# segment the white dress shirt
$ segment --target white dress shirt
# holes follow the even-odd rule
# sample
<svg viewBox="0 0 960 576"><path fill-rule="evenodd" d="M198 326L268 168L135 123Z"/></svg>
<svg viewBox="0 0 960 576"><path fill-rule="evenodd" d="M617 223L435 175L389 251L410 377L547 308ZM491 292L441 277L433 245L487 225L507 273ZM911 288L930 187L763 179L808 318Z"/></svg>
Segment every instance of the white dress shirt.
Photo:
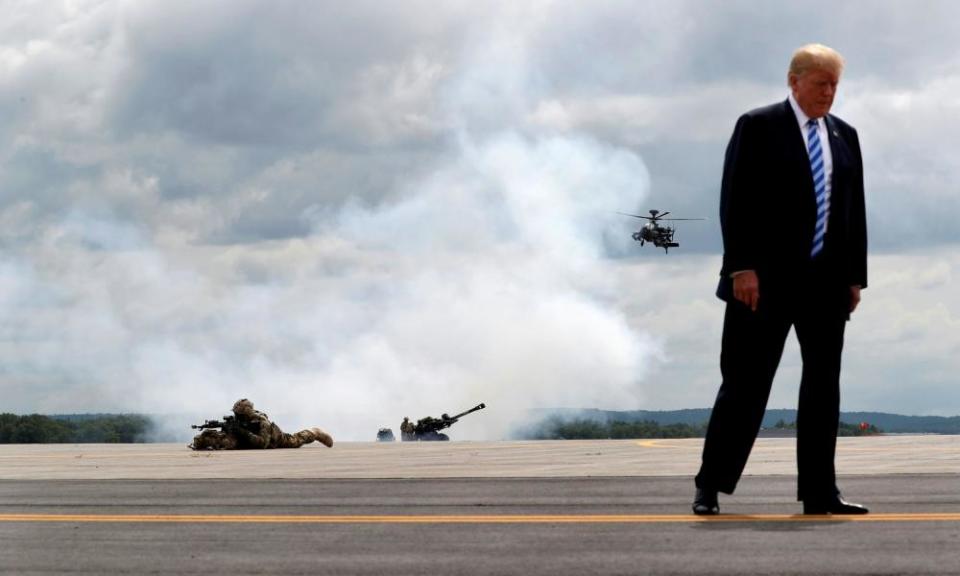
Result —
<svg viewBox="0 0 960 576"><path fill-rule="evenodd" d="M825 186L825 193L828 203L832 190L832 180L833 166L832 153L829 141L829 136L824 118L817 118L818 133L820 140L824 164ZM809 152L809 143L808 138L807 123L810 119L802 110L794 97L792 93L788 93L788 99L798 121L798 126L804 142L805 149ZM748 270L737 270L728 275L732 278ZM829 217L825 225L825 231L829 224Z"/></svg>
<svg viewBox="0 0 960 576"><path fill-rule="evenodd" d="M825 193L828 203L831 197L833 165L831 148L829 141L829 136L824 117L816 119L824 164L825 186ZM787 97L797 118L798 124L804 141L805 147L809 152L809 147L807 123L810 119L803 111L795 99L791 92ZM827 227L829 224L829 217L827 223Z"/></svg>

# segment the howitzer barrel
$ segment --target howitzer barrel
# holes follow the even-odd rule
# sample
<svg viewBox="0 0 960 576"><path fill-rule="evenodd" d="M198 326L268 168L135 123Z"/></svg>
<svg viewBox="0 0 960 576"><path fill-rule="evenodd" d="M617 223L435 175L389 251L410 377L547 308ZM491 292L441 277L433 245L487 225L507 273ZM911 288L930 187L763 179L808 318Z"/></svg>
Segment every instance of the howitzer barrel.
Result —
<svg viewBox="0 0 960 576"><path fill-rule="evenodd" d="M481 403L474 407L452 417L444 413L440 418L428 417L418 420L414 430L416 440L421 441L449 440L447 435L440 433L440 430L446 429L457 423L459 418L485 408L485 404Z"/></svg>
<svg viewBox="0 0 960 576"><path fill-rule="evenodd" d="M454 416L449 419L456 420L463 416L468 415L474 412L485 408L485 403L481 403L476 406L468 410Z"/></svg>

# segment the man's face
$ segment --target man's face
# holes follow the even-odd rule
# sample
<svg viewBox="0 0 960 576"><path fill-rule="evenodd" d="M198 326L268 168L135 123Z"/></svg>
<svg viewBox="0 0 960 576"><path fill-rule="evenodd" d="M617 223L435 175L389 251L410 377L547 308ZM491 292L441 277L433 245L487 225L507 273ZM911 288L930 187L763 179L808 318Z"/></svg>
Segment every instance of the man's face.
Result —
<svg viewBox="0 0 960 576"><path fill-rule="evenodd" d="M790 75L789 80L794 97L802 110L809 118L819 118L825 116L829 111L832 105L839 81L839 74L825 69L815 69L806 72L800 76Z"/></svg>

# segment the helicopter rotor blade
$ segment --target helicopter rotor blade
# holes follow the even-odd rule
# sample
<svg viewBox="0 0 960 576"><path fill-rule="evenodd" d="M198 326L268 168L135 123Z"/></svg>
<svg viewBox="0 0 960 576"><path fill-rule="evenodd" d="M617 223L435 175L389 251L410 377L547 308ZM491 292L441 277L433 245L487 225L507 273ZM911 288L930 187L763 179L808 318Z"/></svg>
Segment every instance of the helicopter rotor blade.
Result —
<svg viewBox="0 0 960 576"><path fill-rule="evenodd" d="M617 214L629 216L644 219L653 220L651 217L647 216L632 214L620 212L616 212Z"/></svg>
<svg viewBox="0 0 960 576"><path fill-rule="evenodd" d="M704 220L708 220L705 218L667 218L663 220L674 221L691 221ZM660 219L659 217L658 220Z"/></svg>
<svg viewBox="0 0 960 576"><path fill-rule="evenodd" d="M667 212L658 213L656 217L656 219L663 219L663 217L671 213L670 211L665 211Z"/></svg>

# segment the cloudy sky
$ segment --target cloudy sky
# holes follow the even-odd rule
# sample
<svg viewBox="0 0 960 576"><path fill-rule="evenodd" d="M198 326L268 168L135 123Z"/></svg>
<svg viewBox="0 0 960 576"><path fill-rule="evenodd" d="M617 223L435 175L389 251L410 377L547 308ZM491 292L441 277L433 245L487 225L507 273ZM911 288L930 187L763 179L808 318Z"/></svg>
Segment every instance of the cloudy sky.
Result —
<svg viewBox="0 0 960 576"><path fill-rule="evenodd" d="M952 275L959 265L960 159L955 138L960 131L960 4L947 1L823 1L795 5L762 1L249 2L0 0L0 413L129 412L218 416L239 396L248 396L286 428L322 424L342 439L371 439L378 426L397 426L400 417L455 412L486 401L488 410L455 428L457 438L501 438L526 408L559 406L619 409L668 409L711 406L719 382L718 357L723 306L713 295L722 249L716 213L723 151L739 113L786 97L785 68L795 47L816 40L840 50L848 64L833 111L859 129L865 160L870 243L870 286L848 330L843 379L843 409L960 415L960 331ZM710 220L680 224L681 248L668 255L630 240L636 221L616 214L652 208ZM795 407L800 365L796 342L790 338L770 407Z"/></svg>

